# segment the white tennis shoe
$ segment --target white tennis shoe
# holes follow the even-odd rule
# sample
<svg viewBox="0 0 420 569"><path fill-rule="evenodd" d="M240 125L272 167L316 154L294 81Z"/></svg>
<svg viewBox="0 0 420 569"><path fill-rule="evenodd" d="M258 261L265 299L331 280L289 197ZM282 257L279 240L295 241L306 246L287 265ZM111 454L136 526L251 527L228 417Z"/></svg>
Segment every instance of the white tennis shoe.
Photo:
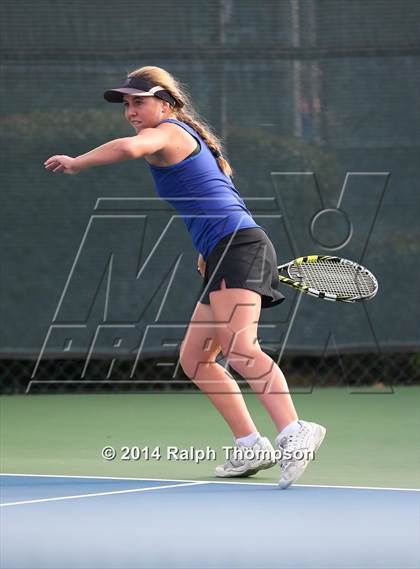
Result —
<svg viewBox="0 0 420 569"><path fill-rule="evenodd" d="M315 423L299 420L301 427L296 433L287 435L278 435L276 439L276 443L281 454L279 462L281 471L281 475L279 483L280 488L285 489L297 480L303 473L311 460L315 459L315 454L322 442L326 433L326 429L321 425Z"/></svg>
<svg viewBox="0 0 420 569"><path fill-rule="evenodd" d="M255 474L260 470L271 468L276 464L274 448L266 437L260 437L253 446L238 445L229 449L229 457L226 463L216 467L215 472L216 476L221 477L246 477Z"/></svg>

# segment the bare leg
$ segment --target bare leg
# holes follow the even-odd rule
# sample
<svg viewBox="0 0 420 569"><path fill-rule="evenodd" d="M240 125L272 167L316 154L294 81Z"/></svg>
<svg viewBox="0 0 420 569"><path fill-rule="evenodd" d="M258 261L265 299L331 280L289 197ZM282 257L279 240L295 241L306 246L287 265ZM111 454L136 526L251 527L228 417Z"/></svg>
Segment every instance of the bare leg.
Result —
<svg viewBox="0 0 420 569"><path fill-rule="evenodd" d="M221 289L210 293L211 310L215 321L219 325L216 329L222 351L230 366L246 379L270 415L279 432L291 422L296 421L298 417L283 374L275 362L261 350L257 338L257 331L261 308L261 296L256 292L245 289L227 289L223 279Z"/></svg>
<svg viewBox="0 0 420 569"><path fill-rule="evenodd" d="M228 424L237 439L256 431L257 429L250 415L238 385L229 373L219 364L215 360L221 349L218 340L216 330L217 326L213 320L213 316L210 306L198 302L180 349L180 363L185 373L209 398Z"/></svg>

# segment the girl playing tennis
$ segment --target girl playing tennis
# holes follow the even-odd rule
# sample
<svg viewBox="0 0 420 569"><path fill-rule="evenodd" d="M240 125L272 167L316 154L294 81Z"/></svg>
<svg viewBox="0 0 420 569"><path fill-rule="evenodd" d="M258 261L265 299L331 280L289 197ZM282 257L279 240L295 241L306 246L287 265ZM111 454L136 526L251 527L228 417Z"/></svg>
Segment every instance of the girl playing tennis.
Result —
<svg viewBox="0 0 420 569"><path fill-rule="evenodd" d="M64 155L51 156L44 164L46 169L55 173L76 174L90 167L143 157L150 168L158 194L176 208L183 217L195 247L199 252L198 269L203 279L202 290L180 348L180 363L186 375L206 394L229 425L235 438L235 447L228 461L215 469L218 477L248 476L274 465L278 457L281 471L279 486L285 489L302 474L325 436L325 428L315 423L299 420L283 374L274 361L262 351L256 337L261 309L279 304L285 298L277 291L278 279L276 252L267 234L255 221L232 183L230 166L222 154L221 142L195 112L188 96L178 81L163 68L148 66L131 72L122 87L111 89L103 93L106 101L124 104L125 117L136 131L135 136L113 140L75 158ZM260 435L249 413L237 383L215 359L221 351L231 367L246 379L270 415L279 434L276 438L276 453L267 438Z"/></svg>

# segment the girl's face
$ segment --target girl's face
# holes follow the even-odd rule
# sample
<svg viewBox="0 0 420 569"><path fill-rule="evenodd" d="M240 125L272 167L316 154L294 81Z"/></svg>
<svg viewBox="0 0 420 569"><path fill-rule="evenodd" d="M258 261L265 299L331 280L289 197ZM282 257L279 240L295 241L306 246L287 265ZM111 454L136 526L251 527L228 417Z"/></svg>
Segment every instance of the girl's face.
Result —
<svg viewBox="0 0 420 569"><path fill-rule="evenodd" d="M156 127L158 123L172 114L169 104L155 97L124 95L124 115L126 119L133 127L137 133L146 128L152 128Z"/></svg>

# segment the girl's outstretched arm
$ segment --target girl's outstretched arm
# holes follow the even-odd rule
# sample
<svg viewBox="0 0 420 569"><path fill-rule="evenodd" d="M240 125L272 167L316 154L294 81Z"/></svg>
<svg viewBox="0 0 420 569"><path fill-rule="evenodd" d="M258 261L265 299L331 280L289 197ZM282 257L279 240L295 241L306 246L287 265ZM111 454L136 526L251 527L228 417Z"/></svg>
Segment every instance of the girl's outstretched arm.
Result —
<svg viewBox="0 0 420 569"><path fill-rule="evenodd" d="M55 155L46 160L44 164L46 169L56 173L76 174L85 169L95 166L103 165L130 159L139 158L147 154L152 154L165 147L169 139L168 132L165 128L153 128L146 129L136 136L116 139L106 143L86 153L75 158L64 155Z"/></svg>
<svg viewBox="0 0 420 569"><path fill-rule="evenodd" d="M129 159L124 139L117 139L106 143L82 155L75 158L65 155L55 155L47 159L44 164L45 168L55 173L76 174L85 169L90 167L102 165Z"/></svg>

